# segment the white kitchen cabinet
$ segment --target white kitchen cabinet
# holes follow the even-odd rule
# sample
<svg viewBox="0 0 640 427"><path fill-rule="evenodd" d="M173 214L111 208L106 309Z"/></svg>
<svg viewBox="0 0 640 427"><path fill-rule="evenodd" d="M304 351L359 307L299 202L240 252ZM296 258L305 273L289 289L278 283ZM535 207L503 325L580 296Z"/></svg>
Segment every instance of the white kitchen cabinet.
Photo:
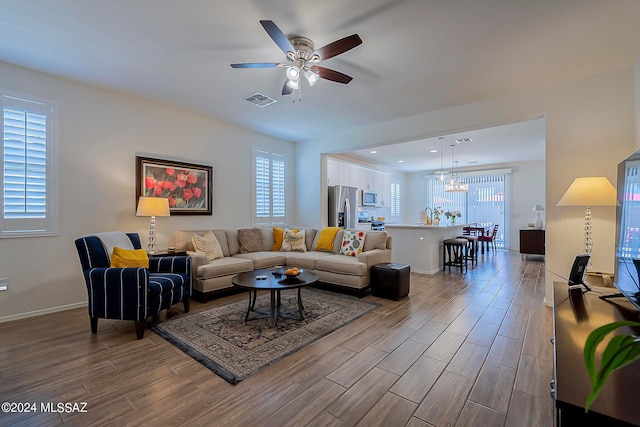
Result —
<svg viewBox="0 0 640 427"><path fill-rule="evenodd" d="M382 177L382 185L379 196L380 201L381 205L387 207L391 206L391 178L389 174L384 173Z"/></svg>
<svg viewBox="0 0 640 427"><path fill-rule="evenodd" d="M340 185L340 177L339 162L332 158L327 158L327 185L330 186Z"/></svg>

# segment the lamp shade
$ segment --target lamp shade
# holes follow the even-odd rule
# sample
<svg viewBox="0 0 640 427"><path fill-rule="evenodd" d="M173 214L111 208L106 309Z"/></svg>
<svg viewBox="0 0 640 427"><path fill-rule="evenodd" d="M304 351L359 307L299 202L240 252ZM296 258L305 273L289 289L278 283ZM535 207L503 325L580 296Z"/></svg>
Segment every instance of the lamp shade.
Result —
<svg viewBox="0 0 640 427"><path fill-rule="evenodd" d="M557 206L584 206L588 207L599 206L616 206L616 190L606 177L585 177L581 178L576 178L557 204Z"/></svg>
<svg viewBox="0 0 640 427"><path fill-rule="evenodd" d="M545 210L543 206L539 204L538 204L533 207L532 211L537 212L543 211Z"/></svg>
<svg viewBox="0 0 640 427"><path fill-rule="evenodd" d="M136 216L146 217L157 216L162 217L166 217L170 216L170 212L168 200L167 198L153 197L140 197L138 203L136 214Z"/></svg>

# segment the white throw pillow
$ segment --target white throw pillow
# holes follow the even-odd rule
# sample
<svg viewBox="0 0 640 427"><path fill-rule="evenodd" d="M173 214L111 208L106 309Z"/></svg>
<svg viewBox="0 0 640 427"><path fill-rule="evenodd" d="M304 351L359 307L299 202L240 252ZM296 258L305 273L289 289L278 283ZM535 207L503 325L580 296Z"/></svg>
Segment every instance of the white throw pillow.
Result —
<svg viewBox="0 0 640 427"><path fill-rule="evenodd" d="M281 251L286 252L306 252L307 250L305 242L305 230L303 229L299 230L297 233L289 229L285 228L283 235L283 241Z"/></svg>
<svg viewBox="0 0 640 427"><path fill-rule="evenodd" d="M205 235L201 236L197 234L192 234L192 243L196 252L205 254L207 261L212 261L219 258L223 258L224 256L222 249L219 242L212 231L208 231Z"/></svg>
<svg viewBox="0 0 640 427"><path fill-rule="evenodd" d="M357 257L363 250L366 233L363 231L351 231L345 230L343 235L343 239L339 254Z"/></svg>

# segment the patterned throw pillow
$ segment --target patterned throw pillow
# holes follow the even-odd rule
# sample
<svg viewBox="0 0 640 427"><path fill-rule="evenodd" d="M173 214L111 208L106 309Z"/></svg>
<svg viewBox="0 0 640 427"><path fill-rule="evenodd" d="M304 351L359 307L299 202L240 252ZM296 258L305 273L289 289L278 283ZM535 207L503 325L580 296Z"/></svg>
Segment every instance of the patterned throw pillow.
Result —
<svg viewBox="0 0 640 427"><path fill-rule="evenodd" d="M297 232L285 228L284 231L283 241L281 251L286 252L306 252L307 250L305 242L305 230L303 229Z"/></svg>
<svg viewBox="0 0 640 427"><path fill-rule="evenodd" d="M219 258L223 258L224 255L219 242L212 231L208 231L205 235L201 236L197 234L192 234L192 243L196 252L205 254L207 261L212 261Z"/></svg>
<svg viewBox="0 0 640 427"><path fill-rule="evenodd" d="M362 252L366 235L365 231L349 231L345 230L343 235L343 239L341 247L339 254L357 257Z"/></svg>

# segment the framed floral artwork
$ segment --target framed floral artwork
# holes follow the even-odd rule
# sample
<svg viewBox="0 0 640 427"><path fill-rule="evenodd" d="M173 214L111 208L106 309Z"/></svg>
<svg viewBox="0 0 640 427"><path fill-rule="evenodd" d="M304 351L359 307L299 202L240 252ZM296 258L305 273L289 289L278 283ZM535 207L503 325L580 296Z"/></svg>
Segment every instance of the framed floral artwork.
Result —
<svg viewBox="0 0 640 427"><path fill-rule="evenodd" d="M212 215L213 185L213 166L201 165L175 161L136 156L136 206L139 197L163 197L169 200L171 215Z"/></svg>

